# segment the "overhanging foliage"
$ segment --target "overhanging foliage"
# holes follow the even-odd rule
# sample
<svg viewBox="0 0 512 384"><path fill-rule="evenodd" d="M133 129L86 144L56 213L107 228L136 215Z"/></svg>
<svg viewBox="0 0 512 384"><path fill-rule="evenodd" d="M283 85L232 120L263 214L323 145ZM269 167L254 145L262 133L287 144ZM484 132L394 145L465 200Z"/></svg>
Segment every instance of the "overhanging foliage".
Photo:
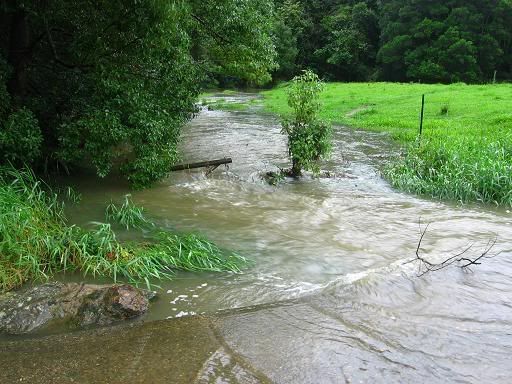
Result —
<svg viewBox="0 0 512 384"><path fill-rule="evenodd" d="M254 84L269 81L269 72L274 66L274 50L269 37L272 3L267 0L240 1L230 0L215 1L143 0L115 1L22 1L10 0L0 5L0 161L55 164L67 167L83 163L92 163L101 177L108 174L115 163L120 161L122 171L135 187L145 186L164 176L171 164L177 160L177 145L181 126L196 113L194 104L205 77L217 74L236 76Z"/></svg>

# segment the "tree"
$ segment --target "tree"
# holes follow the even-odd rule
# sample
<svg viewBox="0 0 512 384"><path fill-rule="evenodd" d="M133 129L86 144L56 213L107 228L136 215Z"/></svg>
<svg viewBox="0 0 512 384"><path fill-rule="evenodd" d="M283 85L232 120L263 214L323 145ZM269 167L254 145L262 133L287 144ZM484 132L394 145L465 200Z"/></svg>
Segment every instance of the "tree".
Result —
<svg viewBox="0 0 512 384"><path fill-rule="evenodd" d="M279 78L289 79L301 69L312 68L326 78L334 80L363 80L367 78L374 72L376 52L379 41L379 34L376 2L371 0L362 1L352 0L275 0L277 9L275 25L276 47L279 54L278 59L281 68L275 74Z"/></svg>
<svg viewBox="0 0 512 384"><path fill-rule="evenodd" d="M189 0L121 0L33 1L9 0L0 4L0 161L54 165L67 168L84 163L92 163L101 177L108 174L115 163L119 163L122 172L135 187L145 186L165 176L169 166L178 159L177 148L181 126L196 113L195 103L202 82L206 77L218 74L235 76L256 84L270 80L270 72L274 67L275 54L270 36L272 9L272 0Z"/></svg>
<svg viewBox="0 0 512 384"><path fill-rule="evenodd" d="M330 152L331 146L331 127L326 123L318 119L318 112L320 107L319 98L320 94L323 89L323 85L316 74L308 70L293 78L289 87L288 94L288 104L293 110L292 117L283 119L282 124L282 132L288 135L288 148L292 163L291 175L295 177L300 176L303 170L310 170L315 173L319 173L319 160Z"/></svg>
<svg viewBox="0 0 512 384"><path fill-rule="evenodd" d="M294 76L297 70L297 58L299 51L299 47L298 42L302 35L303 30L307 25L307 21L303 5L298 1L288 0L281 1L277 1L273 31L274 41L276 47L278 68L274 73L274 79L289 79Z"/></svg>
<svg viewBox="0 0 512 384"><path fill-rule="evenodd" d="M378 41L378 25L376 15L363 1L352 6L348 5L340 6L334 13L323 18L322 23L328 37L323 47L319 47L315 53L318 57L322 57L326 64L326 69L333 78L340 80L363 80L368 79L375 65L376 52Z"/></svg>
<svg viewBox="0 0 512 384"><path fill-rule="evenodd" d="M506 0L379 0L274 0L277 8L274 32L276 46L279 53L278 61L281 68L275 75L280 78L288 79L302 69L311 68L324 79L350 81L381 79L395 81L447 82L489 82L497 70L499 80L512 79L512 0Z"/></svg>
<svg viewBox="0 0 512 384"><path fill-rule="evenodd" d="M482 81L490 81L495 69L505 78L510 76L510 58L512 34L508 24L512 15L512 2L508 0L494 1L468 0L391 0L383 3L380 14L381 36L381 44L378 54L383 76L385 80L436 82L448 83L461 81L471 83Z"/></svg>

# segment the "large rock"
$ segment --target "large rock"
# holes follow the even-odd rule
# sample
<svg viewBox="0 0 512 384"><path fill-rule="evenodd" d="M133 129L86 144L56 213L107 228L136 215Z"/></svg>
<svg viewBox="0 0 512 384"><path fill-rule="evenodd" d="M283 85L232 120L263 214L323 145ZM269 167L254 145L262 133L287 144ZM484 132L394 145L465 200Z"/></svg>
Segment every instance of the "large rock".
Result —
<svg viewBox="0 0 512 384"><path fill-rule="evenodd" d="M13 334L20 334L29 333L42 328L60 327L64 326L73 328L96 324L101 325L107 325L117 321L135 318L147 312L149 301L152 297L152 293L129 285L97 285L53 282L37 286L21 292L10 292L0 297L0 333Z"/></svg>

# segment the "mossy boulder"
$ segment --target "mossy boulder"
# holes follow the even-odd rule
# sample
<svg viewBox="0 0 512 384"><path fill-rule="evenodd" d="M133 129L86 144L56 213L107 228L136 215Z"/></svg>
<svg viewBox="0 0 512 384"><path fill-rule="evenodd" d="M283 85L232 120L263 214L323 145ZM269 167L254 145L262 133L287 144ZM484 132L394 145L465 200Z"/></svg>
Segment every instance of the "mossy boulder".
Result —
<svg viewBox="0 0 512 384"><path fill-rule="evenodd" d="M149 305L149 300L155 295L151 292L128 285L100 285L52 282L29 288L19 292L11 292L0 296L0 333L13 335L31 333L38 330L64 327L70 329L93 325L107 325L119 321L137 318L147 312Z"/></svg>

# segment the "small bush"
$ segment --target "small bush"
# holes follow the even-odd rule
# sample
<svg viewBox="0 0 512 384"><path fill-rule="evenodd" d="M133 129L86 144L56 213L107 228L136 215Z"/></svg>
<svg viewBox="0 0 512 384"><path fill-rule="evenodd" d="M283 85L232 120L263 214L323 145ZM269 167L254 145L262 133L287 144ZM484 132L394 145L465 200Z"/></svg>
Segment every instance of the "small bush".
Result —
<svg viewBox="0 0 512 384"><path fill-rule="evenodd" d="M264 181L266 181L269 185L276 186L280 184L285 179L286 171L285 171L281 169L279 172L270 171L265 173L262 177Z"/></svg>
<svg viewBox="0 0 512 384"><path fill-rule="evenodd" d="M0 122L0 162L11 162L15 163L34 162L41 156L41 147L43 140L42 134L37 120L31 111L25 108L19 110L10 114L4 122Z"/></svg>

